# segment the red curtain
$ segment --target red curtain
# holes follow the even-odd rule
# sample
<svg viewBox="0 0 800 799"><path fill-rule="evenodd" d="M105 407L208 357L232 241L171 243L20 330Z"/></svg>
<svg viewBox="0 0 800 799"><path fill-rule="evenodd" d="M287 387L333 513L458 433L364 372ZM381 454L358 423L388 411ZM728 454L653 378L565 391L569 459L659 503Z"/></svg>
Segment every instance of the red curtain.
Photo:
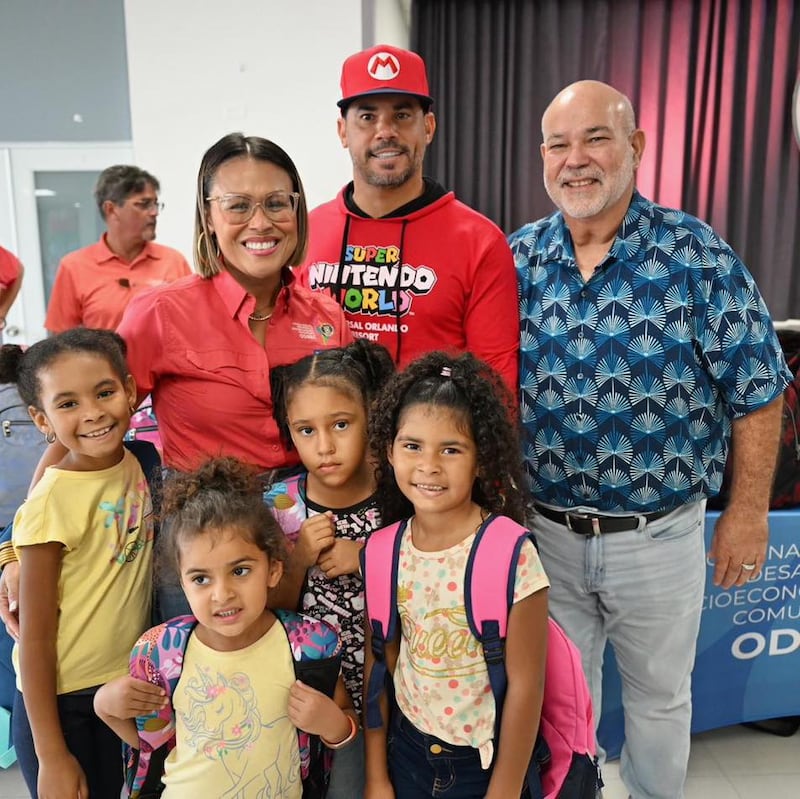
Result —
<svg viewBox="0 0 800 799"><path fill-rule="evenodd" d="M439 127L425 170L508 231L551 212L553 207L543 188L539 152L541 115L554 94L572 81L589 78L607 81L629 96L648 141L638 178L639 190L655 201L693 213L713 226L736 250L751 270L775 318L800 317L800 268L794 267L800 245L800 153L792 128L792 93L800 68L800 4L792 0L418 0L412 6L412 45L427 61Z"/></svg>

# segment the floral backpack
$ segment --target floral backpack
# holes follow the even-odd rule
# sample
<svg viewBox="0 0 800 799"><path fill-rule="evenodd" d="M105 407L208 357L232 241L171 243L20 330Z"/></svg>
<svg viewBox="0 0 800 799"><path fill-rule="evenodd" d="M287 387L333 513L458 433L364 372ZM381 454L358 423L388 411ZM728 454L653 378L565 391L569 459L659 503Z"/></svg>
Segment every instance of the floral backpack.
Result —
<svg viewBox="0 0 800 799"><path fill-rule="evenodd" d="M169 702L159 711L136 718L140 746L138 750L125 745L125 787L121 796L131 799L148 799L159 796L163 790L161 779L165 759L175 744L175 718L171 699L182 671L184 653L191 634L197 622L195 618L187 615L178 617L149 630L137 642L132 652L129 666L131 675L159 686L165 690ZM275 615L284 628L292 651L296 678L332 697L339 674L341 657L341 646L335 630L325 622L294 612L278 610ZM303 799L322 799L326 794L332 760L331 754L318 737L298 730L303 790Z"/></svg>
<svg viewBox="0 0 800 799"><path fill-rule="evenodd" d="M302 524L308 517L305 494L305 484L306 476L305 472L272 484L263 494L263 501L267 505L286 536L287 540L293 545L296 541Z"/></svg>

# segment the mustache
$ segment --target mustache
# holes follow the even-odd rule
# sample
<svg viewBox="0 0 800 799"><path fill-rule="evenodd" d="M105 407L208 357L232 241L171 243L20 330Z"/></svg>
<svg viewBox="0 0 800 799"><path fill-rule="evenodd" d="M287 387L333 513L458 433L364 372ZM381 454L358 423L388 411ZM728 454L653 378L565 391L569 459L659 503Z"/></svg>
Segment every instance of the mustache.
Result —
<svg viewBox="0 0 800 799"><path fill-rule="evenodd" d="M572 180L598 180L602 181L605 176L604 173L597 169L562 169L558 176L558 183L565 183Z"/></svg>
<svg viewBox="0 0 800 799"><path fill-rule="evenodd" d="M589 171L586 170L570 171L565 170L560 173L558 178L560 183L587 179L602 180L603 175L595 170Z"/></svg>

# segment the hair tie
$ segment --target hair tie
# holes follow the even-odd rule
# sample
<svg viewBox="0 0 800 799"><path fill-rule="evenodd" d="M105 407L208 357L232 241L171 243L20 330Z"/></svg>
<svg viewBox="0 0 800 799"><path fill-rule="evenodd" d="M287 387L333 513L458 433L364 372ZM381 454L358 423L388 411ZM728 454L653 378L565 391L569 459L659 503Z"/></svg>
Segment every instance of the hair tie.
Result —
<svg viewBox="0 0 800 799"><path fill-rule="evenodd" d="M441 370L440 375L443 377L447 378L451 378L452 374L452 369L448 366L444 366Z"/></svg>

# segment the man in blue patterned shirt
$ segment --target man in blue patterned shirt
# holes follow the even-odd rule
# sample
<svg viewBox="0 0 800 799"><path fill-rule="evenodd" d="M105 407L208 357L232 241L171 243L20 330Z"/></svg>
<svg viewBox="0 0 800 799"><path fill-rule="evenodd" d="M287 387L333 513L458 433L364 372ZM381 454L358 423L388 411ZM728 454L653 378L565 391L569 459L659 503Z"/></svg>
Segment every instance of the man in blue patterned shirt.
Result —
<svg viewBox="0 0 800 799"><path fill-rule="evenodd" d="M769 316L750 274L733 251L708 225L682 212L657 206L635 191L635 175L646 144L628 99L606 84L584 80L559 92L542 119L544 180L558 213L522 228L509 237L519 274L521 327L521 409L526 467L537 512L535 526L550 584L550 610L580 648L599 718L603 650L610 639L622 677L626 735L621 762L621 776L633 798L682 798L690 743L690 684L705 581L704 523L705 499L719 490L730 439L733 443L733 483L730 504L717 523L709 557L714 563L714 583L724 587L739 586L758 574L766 557L768 503L778 444L783 390L789 377Z"/></svg>

